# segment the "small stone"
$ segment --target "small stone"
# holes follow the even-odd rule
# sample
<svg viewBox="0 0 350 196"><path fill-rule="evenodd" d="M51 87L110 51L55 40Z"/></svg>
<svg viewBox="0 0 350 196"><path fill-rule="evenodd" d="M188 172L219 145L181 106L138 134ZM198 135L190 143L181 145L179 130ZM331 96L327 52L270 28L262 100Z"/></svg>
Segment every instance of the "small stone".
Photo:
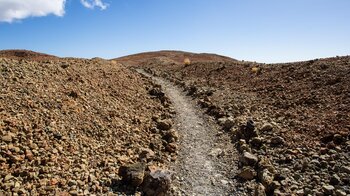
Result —
<svg viewBox="0 0 350 196"><path fill-rule="evenodd" d="M260 130L263 132L267 132L272 130L273 129L273 125L269 123L265 123L261 128Z"/></svg>
<svg viewBox="0 0 350 196"><path fill-rule="evenodd" d="M4 179L4 182L6 182L13 178L14 177L10 174L7 174Z"/></svg>
<svg viewBox="0 0 350 196"><path fill-rule="evenodd" d="M29 150L27 150L29 149L25 150L25 155L28 160L33 160L34 158L34 157L33 153Z"/></svg>
<svg viewBox="0 0 350 196"><path fill-rule="evenodd" d="M246 180L251 180L255 178L257 174L255 170L249 167L244 167L240 173L238 174L238 178L239 177Z"/></svg>
<svg viewBox="0 0 350 196"><path fill-rule="evenodd" d="M10 135L6 135L2 137L2 141L7 142L12 142L12 136Z"/></svg>
<svg viewBox="0 0 350 196"><path fill-rule="evenodd" d="M122 180L124 183L132 185L133 187L137 187L143 182L145 167L146 166L142 163L137 163L130 165L126 166L122 166L119 168L118 175L122 177Z"/></svg>
<svg viewBox="0 0 350 196"><path fill-rule="evenodd" d="M54 186L58 184L58 180L54 178L50 180L50 185Z"/></svg>
<svg viewBox="0 0 350 196"><path fill-rule="evenodd" d="M340 196L346 196L347 194L343 191L338 189L338 190L335 191L335 195Z"/></svg>
<svg viewBox="0 0 350 196"><path fill-rule="evenodd" d="M144 148L142 149L141 150L140 156L139 154L140 159L151 160L155 157L155 154L152 150Z"/></svg>
<svg viewBox="0 0 350 196"><path fill-rule="evenodd" d="M266 196L265 187L260 183L259 183L255 186L254 195L255 196Z"/></svg>
<svg viewBox="0 0 350 196"><path fill-rule="evenodd" d="M0 154L0 164L2 162L6 162L6 158L3 158Z"/></svg>
<svg viewBox="0 0 350 196"><path fill-rule="evenodd" d="M328 150L328 149L323 147L323 148L320 149L320 154L325 155L323 154L327 154Z"/></svg>
<svg viewBox="0 0 350 196"><path fill-rule="evenodd" d="M258 148L261 147L262 143L263 145L263 138L259 137L255 137L251 139L250 144L253 146Z"/></svg>
<svg viewBox="0 0 350 196"><path fill-rule="evenodd" d="M90 174L89 177L89 182L92 182L96 180L96 177L92 174Z"/></svg>
<svg viewBox="0 0 350 196"><path fill-rule="evenodd" d="M177 147L176 143L169 143L165 148L168 152L173 153L175 153L177 148Z"/></svg>
<svg viewBox="0 0 350 196"><path fill-rule="evenodd" d="M225 119L225 120L222 126L223 126L223 129L227 131L231 129L235 124L235 122L233 118L229 118Z"/></svg>
<svg viewBox="0 0 350 196"><path fill-rule="evenodd" d="M172 129L168 131L167 131L165 135L164 134L163 139L167 141L169 143L176 142L178 140L179 136L177 131L173 129Z"/></svg>
<svg viewBox="0 0 350 196"><path fill-rule="evenodd" d="M240 161L244 164L242 165L253 166L258 162L258 157L248 152L244 152L243 155L242 154Z"/></svg>
<svg viewBox="0 0 350 196"><path fill-rule="evenodd" d="M157 128L161 130L165 130L166 131L171 129L172 125L172 121L169 119L165 119L167 120L158 120L157 123Z"/></svg>
<svg viewBox="0 0 350 196"><path fill-rule="evenodd" d="M142 185L142 190L146 195L150 195L165 196L169 189L170 189L172 174L170 171L164 170L156 170L146 174Z"/></svg>
<svg viewBox="0 0 350 196"><path fill-rule="evenodd" d="M273 181L274 177L272 173L267 169L265 169L259 172L259 179L262 184L266 187L270 187L270 186Z"/></svg>
<svg viewBox="0 0 350 196"><path fill-rule="evenodd" d="M295 179L293 180L300 181L298 180L302 179L302 175L298 173L294 173L293 178Z"/></svg>
<svg viewBox="0 0 350 196"><path fill-rule="evenodd" d="M322 188L324 193L327 195L332 195L335 188L333 187L335 186L329 185L324 185Z"/></svg>
<svg viewBox="0 0 350 196"><path fill-rule="evenodd" d="M272 138L271 139L270 143L275 146L282 145L286 142L285 141L282 137L278 136Z"/></svg>
<svg viewBox="0 0 350 196"><path fill-rule="evenodd" d="M328 165L327 161L321 161L320 163L320 167L324 169L325 169L329 166Z"/></svg>
<svg viewBox="0 0 350 196"><path fill-rule="evenodd" d="M74 190L72 190L68 193L73 196L74 196L78 195L78 191Z"/></svg>
<svg viewBox="0 0 350 196"><path fill-rule="evenodd" d="M14 188L20 188L21 187L21 183L17 181L18 182L15 182Z"/></svg>
<svg viewBox="0 0 350 196"><path fill-rule="evenodd" d="M350 174L350 167L346 166L342 166L340 169L341 172L348 174Z"/></svg>
<svg viewBox="0 0 350 196"><path fill-rule="evenodd" d="M212 149L209 154L209 156L216 157L217 157L223 154L223 150L219 148L214 148L216 149Z"/></svg>
<svg viewBox="0 0 350 196"><path fill-rule="evenodd" d="M223 179L219 181L224 185L226 185L230 183L226 180Z"/></svg>
<svg viewBox="0 0 350 196"><path fill-rule="evenodd" d="M68 186L73 186L77 185L77 182L74 180L70 179L68 182Z"/></svg>
<svg viewBox="0 0 350 196"><path fill-rule="evenodd" d="M301 189L296 191L296 195L300 196L304 196L304 191L305 190Z"/></svg>
<svg viewBox="0 0 350 196"><path fill-rule="evenodd" d="M337 185L341 183L341 181L340 177L336 174L332 175L332 177L330 179L330 184L333 185Z"/></svg>
<svg viewBox="0 0 350 196"><path fill-rule="evenodd" d="M280 188L281 186L281 184L277 181L273 181L269 184L268 189L269 190L276 190Z"/></svg>
<svg viewBox="0 0 350 196"><path fill-rule="evenodd" d="M342 144L345 140L342 135L338 134L335 134L333 138L333 140L334 144L338 145Z"/></svg>
<svg viewBox="0 0 350 196"><path fill-rule="evenodd" d="M20 152L20 148L15 146L9 145L9 150L13 152L18 153Z"/></svg>
<svg viewBox="0 0 350 196"><path fill-rule="evenodd" d="M11 161L16 162L22 162L24 159L25 155L21 156L23 155L13 155L9 158L11 158Z"/></svg>

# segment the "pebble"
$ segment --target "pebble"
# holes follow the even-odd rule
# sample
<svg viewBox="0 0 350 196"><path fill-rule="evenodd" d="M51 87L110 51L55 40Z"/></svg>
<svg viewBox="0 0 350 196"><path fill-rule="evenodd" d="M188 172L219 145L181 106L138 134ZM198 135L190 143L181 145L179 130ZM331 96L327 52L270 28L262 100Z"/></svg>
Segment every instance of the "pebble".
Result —
<svg viewBox="0 0 350 196"><path fill-rule="evenodd" d="M2 141L7 142L12 142L12 136L10 135L4 135L6 136L2 136L1 140L2 138Z"/></svg>
<svg viewBox="0 0 350 196"><path fill-rule="evenodd" d="M4 182L6 182L12 179L13 178L14 178L11 174L7 174L4 179Z"/></svg>
<svg viewBox="0 0 350 196"><path fill-rule="evenodd" d="M341 183L340 177L336 174L335 174L331 176L330 180L330 184L333 185L337 185Z"/></svg>
<svg viewBox="0 0 350 196"><path fill-rule="evenodd" d="M269 123L265 123L261 128L260 130L263 132L267 132L273 130L273 125Z"/></svg>
<svg viewBox="0 0 350 196"><path fill-rule="evenodd" d="M254 166L258 161L258 157L248 152L243 152L243 155L241 157L241 162L245 165L250 166Z"/></svg>
<svg viewBox="0 0 350 196"><path fill-rule="evenodd" d="M350 167L346 166L341 166L340 171L347 174L350 174Z"/></svg>
<svg viewBox="0 0 350 196"><path fill-rule="evenodd" d="M335 188L333 187L335 186L329 185L324 185L322 188L324 193L328 195L332 195Z"/></svg>
<svg viewBox="0 0 350 196"><path fill-rule="evenodd" d="M220 148L214 148L216 149L212 149L209 154L209 156L216 157L217 157L223 154L223 150Z"/></svg>
<svg viewBox="0 0 350 196"><path fill-rule="evenodd" d="M171 129L173 123L172 122L170 119L166 119L164 120L158 120L157 123L157 128L161 130L165 130L166 131Z"/></svg>
<svg viewBox="0 0 350 196"><path fill-rule="evenodd" d="M256 171L250 167L243 167L243 169L241 171L238 175L238 177L239 177L246 180L250 180L254 179L257 175Z"/></svg>
<svg viewBox="0 0 350 196"><path fill-rule="evenodd" d="M277 145L275 146L279 145L283 145L285 142L285 141L282 137L278 136L271 138L270 144L271 143L273 145Z"/></svg>

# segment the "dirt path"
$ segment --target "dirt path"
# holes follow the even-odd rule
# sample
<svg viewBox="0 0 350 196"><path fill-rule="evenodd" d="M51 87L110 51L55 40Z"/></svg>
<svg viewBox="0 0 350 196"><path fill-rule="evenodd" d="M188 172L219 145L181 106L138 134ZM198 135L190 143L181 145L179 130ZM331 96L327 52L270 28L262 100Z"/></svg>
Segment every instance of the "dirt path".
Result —
<svg viewBox="0 0 350 196"><path fill-rule="evenodd" d="M176 179L174 183L176 187L176 195L231 195L235 193L234 186L234 180L231 179L236 171L235 164L235 160L237 156L234 152L233 147L226 135L220 131L216 125L197 108L195 103L180 90L171 83L160 78L154 77L140 70L137 70L142 74L153 79L157 83L161 85L164 92L170 99L176 112L175 125L175 129L179 130L180 135L178 160L172 168L175 172Z"/></svg>

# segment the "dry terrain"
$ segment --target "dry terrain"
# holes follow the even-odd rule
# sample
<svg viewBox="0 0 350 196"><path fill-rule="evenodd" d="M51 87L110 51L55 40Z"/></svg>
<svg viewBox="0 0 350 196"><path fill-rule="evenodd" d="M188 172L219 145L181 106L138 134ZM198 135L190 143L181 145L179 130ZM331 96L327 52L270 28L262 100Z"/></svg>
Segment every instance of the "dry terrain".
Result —
<svg viewBox="0 0 350 196"><path fill-rule="evenodd" d="M207 57L198 53L194 59L187 53L176 52L166 55L162 52L157 56L154 52L151 58L145 58L144 54L115 59L126 66L143 68L151 74L165 78L181 87L201 105L222 127L230 136L237 149L241 153L239 165L240 169L236 176L230 177L242 179L247 195L254 194L280 195L287 194L308 195L343 195L350 194L350 140L350 56L311 60L303 62L276 64L267 64L239 61L222 57L211 61L206 61ZM183 62L187 57L191 62Z"/></svg>
<svg viewBox="0 0 350 196"><path fill-rule="evenodd" d="M99 59L73 59L57 58L53 61L48 56L34 53L22 54L22 51L12 51L16 56L5 55L6 58L0 58L0 195L22 194L31 195L46 195L50 194L73 195L81 195L115 193L128 191L120 181L121 177L118 173L120 167L135 163L143 163L147 166L155 168L163 168L175 155L175 151L169 152L166 148L167 144L157 128L157 121L171 117L171 111L167 102L149 94L150 90L159 89L150 80L141 77L119 64ZM28 60L21 56L29 56Z"/></svg>
<svg viewBox="0 0 350 196"><path fill-rule="evenodd" d="M282 64L266 64L237 60L219 55L203 53L199 54L176 51L149 52L108 60L97 58L90 59L64 58L23 50L0 51L0 195L92 195L244 195L350 195L350 57L346 56Z"/></svg>

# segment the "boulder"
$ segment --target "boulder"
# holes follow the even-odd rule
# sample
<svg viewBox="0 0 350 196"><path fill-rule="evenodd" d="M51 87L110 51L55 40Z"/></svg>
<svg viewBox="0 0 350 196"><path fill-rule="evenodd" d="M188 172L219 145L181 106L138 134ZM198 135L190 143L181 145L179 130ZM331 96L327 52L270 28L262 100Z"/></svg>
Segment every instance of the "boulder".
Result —
<svg viewBox="0 0 350 196"><path fill-rule="evenodd" d="M141 189L145 195L154 196L165 196L170 188L171 184L172 174L170 171L166 170L157 170L146 173Z"/></svg>
<svg viewBox="0 0 350 196"><path fill-rule="evenodd" d="M134 187L137 187L142 184L144 176L145 169L145 165L142 163L137 163L126 166L122 166L119 168L118 175L122 177L122 182L123 182Z"/></svg>

